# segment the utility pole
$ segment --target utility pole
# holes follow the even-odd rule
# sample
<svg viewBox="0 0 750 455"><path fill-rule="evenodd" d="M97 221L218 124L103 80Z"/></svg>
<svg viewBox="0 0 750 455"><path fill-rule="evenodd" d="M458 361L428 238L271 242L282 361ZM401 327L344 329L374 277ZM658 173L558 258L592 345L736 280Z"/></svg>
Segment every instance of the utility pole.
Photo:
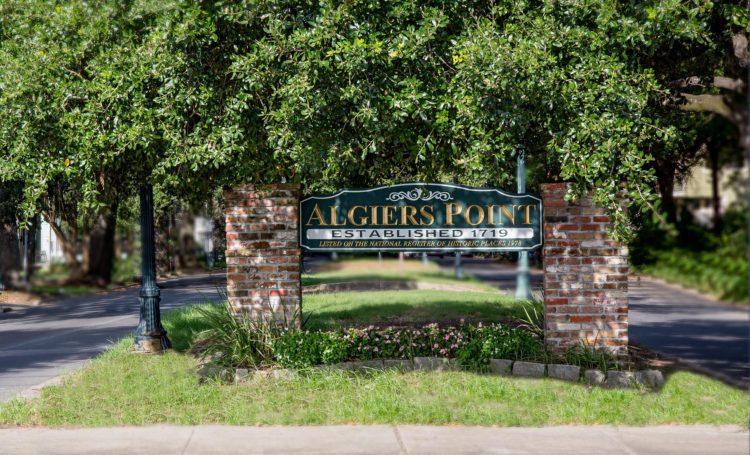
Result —
<svg viewBox="0 0 750 455"><path fill-rule="evenodd" d="M142 267L142 285L139 293L140 313L140 320L135 335L132 351L143 353L158 353L171 348L171 343L167 336L166 330L162 326L160 318L160 291L156 283L155 249L154 238L153 203L153 190L151 184L145 184L140 187L141 235Z"/></svg>
<svg viewBox="0 0 750 455"><path fill-rule="evenodd" d="M517 281L515 297L518 299L529 300L531 297L529 287L528 258L528 251L521 251L518 253L517 276ZM521 194L526 192L525 171L525 154L524 150L519 150L517 154L517 193Z"/></svg>

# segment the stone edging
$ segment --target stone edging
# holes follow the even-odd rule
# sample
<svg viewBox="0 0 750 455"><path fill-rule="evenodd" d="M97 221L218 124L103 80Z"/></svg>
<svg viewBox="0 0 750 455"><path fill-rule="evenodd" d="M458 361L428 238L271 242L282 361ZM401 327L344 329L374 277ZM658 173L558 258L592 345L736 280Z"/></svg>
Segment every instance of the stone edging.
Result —
<svg viewBox="0 0 750 455"><path fill-rule="evenodd" d="M605 373L600 370L588 369L582 372L579 366L559 364L549 364L501 359L490 359L490 374L528 378L550 378L573 382L583 382L592 386L601 386L607 388L633 388L642 387L657 390L664 384L664 378L661 371L653 369L634 371L623 371L615 370ZM320 365L313 368L320 370L339 371L396 369L402 371L457 371L461 369L455 359L436 357L416 357L412 360L404 359L393 359L343 362L331 365ZM276 379L292 379L298 376L298 371L294 369L275 369L263 370L222 368L209 364L204 364L199 369L198 374L202 381L209 377L217 377L227 382L239 383L248 381L257 377L272 377Z"/></svg>

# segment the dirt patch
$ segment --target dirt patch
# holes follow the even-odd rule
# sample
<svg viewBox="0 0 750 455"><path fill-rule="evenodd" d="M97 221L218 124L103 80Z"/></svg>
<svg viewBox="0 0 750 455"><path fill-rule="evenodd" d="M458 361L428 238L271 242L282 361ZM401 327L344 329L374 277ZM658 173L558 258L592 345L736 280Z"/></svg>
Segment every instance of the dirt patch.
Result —
<svg viewBox="0 0 750 455"><path fill-rule="evenodd" d="M6 304L11 305L37 306L42 300L40 296L36 294L28 292L11 290L12 291L4 291L0 292L0 305Z"/></svg>

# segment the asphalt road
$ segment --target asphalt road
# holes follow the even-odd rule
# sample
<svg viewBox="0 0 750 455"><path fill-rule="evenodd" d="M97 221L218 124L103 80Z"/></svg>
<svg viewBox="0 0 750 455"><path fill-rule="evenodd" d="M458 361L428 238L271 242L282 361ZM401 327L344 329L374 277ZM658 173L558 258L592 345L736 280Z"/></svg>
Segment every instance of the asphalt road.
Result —
<svg viewBox="0 0 750 455"><path fill-rule="evenodd" d="M31 307L13 306L13 311L0 314L0 402L10 399L22 391L64 373L75 369L106 349L114 342L132 332L138 324L139 306L137 288L130 288L109 293L70 298ZM161 309L176 308L193 303L220 299L217 286L224 287L224 273L211 275L196 275L161 281Z"/></svg>
<svg viewBox="0 0 750 455"><path fill-rule="evenodd" d="M749 344L749 315L747 307L722 303L676 287L648 279L638 281L631 280L629 284L629 333L631 342L647 347L670 357L677 358L696 366L718 378L750 386L748 362ZM463 258L464 271L502 290L514 292L516 278L514 266L478 258ZM534 271L531 275L532 293L541 297L543 279L541 272ZM453 270L454 258L450 257L438 261L444 270Z"/></svg>

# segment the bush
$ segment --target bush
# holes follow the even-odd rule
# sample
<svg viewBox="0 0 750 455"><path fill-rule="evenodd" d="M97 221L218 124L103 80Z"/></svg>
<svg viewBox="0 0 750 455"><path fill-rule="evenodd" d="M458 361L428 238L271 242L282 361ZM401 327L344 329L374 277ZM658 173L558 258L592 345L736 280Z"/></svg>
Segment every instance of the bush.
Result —
<svg viewBox="0 0 750 455"><path fill-rule="evenodd" d="M495 324L476 326L462 323L456 327L439 327L436 323L417 328L377 327L331 331L313 331L300 328L289 328L287 323L270 318L252 319L245 315L234 316L226 303L222 306L208 305L195 308L208 328L199 334L192 350L203 357L211 357L213 362L222 366L233 367L264 368L275 364L290 368L304 368L322 364L333 364L349 360L407 359L432 356L458 359L459 363L468 369L479 370L485 369L491 358L546 361L547 356L540 338L529 331Z"/></svg>
<svg viewBox="0 0 750 455"><path fill-rule="evenodd" d="M276 361L273 346L275 341L283 334L286 321L280 321L273 318L262 317L257 319L244 314L234 315L226 302L219 310L213 305L201 306L196 309L209 327L198 335L192 350L204 358L211 358L211 362L224 366L255 368L270 366Z"/></svg>
<svg viewBox="0 0 750 455"><path fill-rule="evenodd" d="M348 356L348 346L343 334L336 332L323 332L292 329L284 332L273 344L273 351L277 362L283 366L293 368L302 368L320 364L333 364L346 360Z"/></svg>
<svg viewBox="0 0 750 455"><path fill-rule="evenodd" d="M612 354L602 349L593 349L585 344L570 348L566 352L564 358L566 363L579 366L583 369L598 369L605 372L609 371L619 369L617 358Z"/></svg>
<svg viewBox="0 0 750 455"><path fill-rule="evenodd" d="M658 251L654 253L656 259L654 264L640 267L640 271L651 274L661 278L712 293L723 299L734 301L746 301L748 297L748 263L746 258L737 254L737 250L733 247L724 247L716 251L693 252L685 249L677 249L666 251Z"/></svg>
<svg viewBox="0 0 750 455"><path fill-rule="evenodd" d="M536 361L546 361L547 357L544 347L539 338L525 330L510 328L496 324L486 326L469 327L468 342L458 350L457 357L460 363L467 368L475 370L484 370L492 358L501 359Z"/></svg>
<svg viewBox="0 0 750 455"><path fill-rule="evenodd" d="M546 360L546 355L541 341L528 331L496 325L482 326L463 325L441 328L436 323L419 328L370 327L363 329L350 329L344 332L325 332L301 330L289 330L274 342L274 354L278 363L286 367L307 367L319 364L331 364L347 360L400 359L429 356L457 358L462 365L470 369L481 370L488 364L490 358L504 358L516 360Z"/></svg>

